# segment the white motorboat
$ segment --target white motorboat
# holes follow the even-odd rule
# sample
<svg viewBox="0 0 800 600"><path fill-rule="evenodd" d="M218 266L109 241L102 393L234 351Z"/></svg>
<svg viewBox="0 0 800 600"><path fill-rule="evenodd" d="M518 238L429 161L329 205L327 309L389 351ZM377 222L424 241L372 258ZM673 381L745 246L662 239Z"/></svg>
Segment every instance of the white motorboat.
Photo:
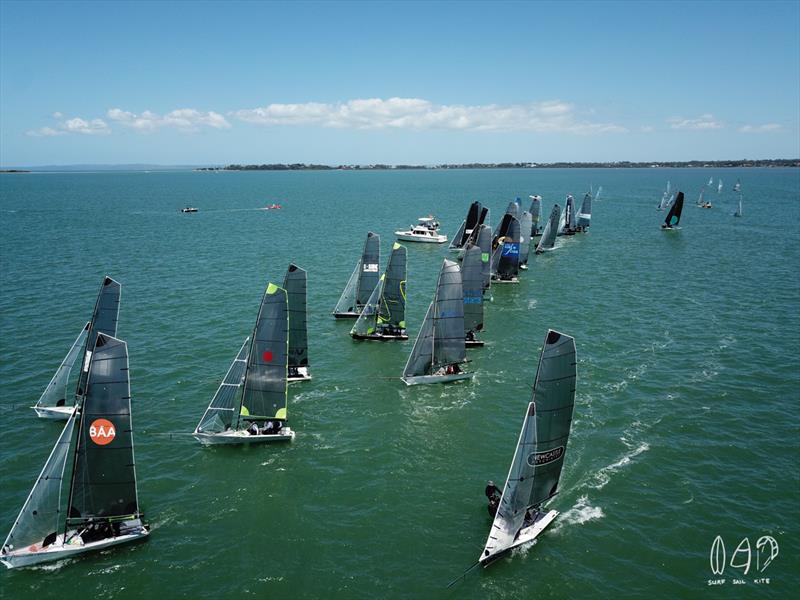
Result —
<svg viewBox="0 0 800 600"><path fill-rule="evenodd" d="M418 218L418 224L410 226L409 230L403 231L395 231L395 234L399 240L405 241L429 243L443 243L448 241L447 236L439 233L439 224L433 216Z"/></svg>

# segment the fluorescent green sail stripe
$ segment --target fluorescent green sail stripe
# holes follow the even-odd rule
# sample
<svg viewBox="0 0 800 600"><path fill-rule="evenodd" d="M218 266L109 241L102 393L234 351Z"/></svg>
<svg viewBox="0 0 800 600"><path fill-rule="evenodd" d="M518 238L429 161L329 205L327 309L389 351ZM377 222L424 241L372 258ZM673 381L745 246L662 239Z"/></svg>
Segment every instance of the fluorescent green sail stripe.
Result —
<svg viewBox="0 0 800 600"><path fill-rule="evenodd" d="M240 415L243 416L248 416L250 415L249 411L246 406L242 405L240 411Z"/></svg>
<svg viewBox="0 0 800 600"><path fill-rule="evenodd" d="M394 250L398 249L402 247L399 243L395 242L392 249Z"/></svg>
<svg viewBox="0 0 800 600"><path fill-rule="evenodd" d="M274 294L279 288L278 286L273 283L269 282L266 292L268 294Z"/></svg>
<svg viewBox="0 0 800 600"><path fill-rule="evenodd" d="M287 410L284 406L284 408L279 408L275 415L275 418L280 419L284 419L284 421L287 417Z"/></svg>

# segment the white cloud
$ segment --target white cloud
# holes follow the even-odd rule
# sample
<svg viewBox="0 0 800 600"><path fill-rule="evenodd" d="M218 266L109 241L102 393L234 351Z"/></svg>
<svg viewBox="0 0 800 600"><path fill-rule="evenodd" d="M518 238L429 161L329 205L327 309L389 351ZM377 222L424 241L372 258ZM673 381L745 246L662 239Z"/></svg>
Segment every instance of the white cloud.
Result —
<svg viewBox="0 0 800 600"><path fill-rule="evenodd" d="M171 127L186 133L196 132L203 126L219 129L225 129L230 127L230 123L220 114L213 111L205 112L187 108L174 110L162 116L150 111L145 111L140 114L137 114L117 108L113 108L107 111L107 117L111 120L124 126L143 132L153 132L165 127Z"/></svg>
<svg viewBox="0 0 800 600"><path fill-rule="evenodd" d="M107 124L101 119L96 119L86 120L79 117L74 117L61 122L54 127L44 127L34 130L28 131L27 135L38 137L50 137L64 135L70 133L74 133L86 135L109 135L111 131ZM54 117L62 113L54 113Z"/></svg>
<svg viewBox="0 0 800 600"><path fill-rule="evenodd" d="M41 128L34 130L27 131L26 134L30 136L37 137L50 137L64 135L68 132L61 130L57 130L50 127L41 127Z"/></svg>
<svg viewBox="0 0 800 600"><path fill-rule="evenodd" d="M641 126L640 128L640 132L645 133L650 133L654 131L654 127L652 126Z"/></svg>
<svg viewBox="0 0 800 600"><path fill-rule="evenodd" d="M678 117L673 117L667 121L672 129L697 130L702 130L719 129L723 128L723 124L715 119L713 115L707 113L693 119Z"/></svg>
<svg viewBox="0 0 800 600"><path fill-rule="evenodd" d="M774 123L767 123L769 124L755 125L744 125L738 129L739 132L748 133L767 133L779 131L782 129L781 125Z"/></svg>
<svg viewBox="0 0 800 600"><path fill-rule="evenodd" d="M316 125L335 128L378 129L501 131L564 132L584 134L627 131L624 127L609 123L596 123L580 119L572 105L559 101L550 101L518 105L501 106L494 104L473 106L459 105L438 105L422 98L356 99L338 103L272 104L262 107L232 111L229 116L248 123L263 125Z"/></svg>

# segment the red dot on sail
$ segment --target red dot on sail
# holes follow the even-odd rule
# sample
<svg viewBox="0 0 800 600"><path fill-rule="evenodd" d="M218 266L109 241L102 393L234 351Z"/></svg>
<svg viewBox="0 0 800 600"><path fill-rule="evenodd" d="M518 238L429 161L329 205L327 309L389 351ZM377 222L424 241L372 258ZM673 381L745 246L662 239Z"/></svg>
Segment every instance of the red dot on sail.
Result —
<svg viewBox="0 0 800 600"><path fill-rule="evenodd" d="M262 355L264 362L271 362L273 358L273 352L269 350L265 350Z"/></svg>

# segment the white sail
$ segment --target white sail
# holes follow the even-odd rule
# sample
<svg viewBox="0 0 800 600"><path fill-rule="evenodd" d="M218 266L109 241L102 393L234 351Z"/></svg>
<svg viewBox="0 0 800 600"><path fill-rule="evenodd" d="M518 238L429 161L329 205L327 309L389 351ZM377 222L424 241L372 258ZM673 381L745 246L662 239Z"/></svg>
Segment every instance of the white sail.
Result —
<svg viewBox="0 0 800 600"><path fill-rule="evenodd" d="M351 312L355 310L356 302L356 290L359 274L360 274L362 261L359 259L334 309L333 314L337 314Z"/></svg>
<svg viewBox="0 0 800 600"><path fill-rule="evenodd" d="M232 363L196 428L194 433L218 433L230 429L238 407L238 393L244 381L244 376L246 369L250 337L247 337Z"/></svg>
<svg viewBox="0 0 800 600"><path fill-rule="evenodd" d="M89 323L87 322L65 357L37 402L34 408L62 406L70 406L74 403L73 401L67 402L67 389L70 374L76 360L81 352L89 327Z"/></svg>
<svg viewBox="0 0 800 600"><path fill-rule="evenodd" d="M72 412L18 516L2 548L2 555L27 548L33 551L39 550L46 539L53 542L63 523L60 512L62 483L66 463L70 448L78 408L74 406Z"/></svg>

